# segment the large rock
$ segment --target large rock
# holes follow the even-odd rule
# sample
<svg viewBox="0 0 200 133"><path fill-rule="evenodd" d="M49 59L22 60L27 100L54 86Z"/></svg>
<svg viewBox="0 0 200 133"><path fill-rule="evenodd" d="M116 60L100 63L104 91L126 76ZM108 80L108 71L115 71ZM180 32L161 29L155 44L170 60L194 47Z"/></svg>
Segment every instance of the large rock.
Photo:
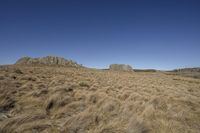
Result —
<svg viewBox="0 0 200 133"><path fill-rule="evenodd" d="M43 65L59 65L64 66L77 67L81 67L81 65L80 65L75 62L71 60L66 60L65 58L53 56L47 56L45 57L39 58L23 57L18 60L15 64L31 65L38 65L36 64Z"/></svg>
<svg viewBox="0 0 200 133"><path fill-rule="evenodd" d="M109 68L110 70L123 71L133 71L132 67L130 65L122 64L111 64Z"/></svg>

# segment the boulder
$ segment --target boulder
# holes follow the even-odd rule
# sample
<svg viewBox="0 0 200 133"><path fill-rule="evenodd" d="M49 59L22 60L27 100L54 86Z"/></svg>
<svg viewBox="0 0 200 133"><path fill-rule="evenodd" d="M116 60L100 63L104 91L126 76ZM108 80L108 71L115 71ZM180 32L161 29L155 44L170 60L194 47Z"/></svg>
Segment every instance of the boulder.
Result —
<svg viewBox="0 0 200 133"><path fill-rule="evenodd" d="M133 71L132 67L130 65L122 64L111 64L109 67L110 70L123 71Z"/></svg>

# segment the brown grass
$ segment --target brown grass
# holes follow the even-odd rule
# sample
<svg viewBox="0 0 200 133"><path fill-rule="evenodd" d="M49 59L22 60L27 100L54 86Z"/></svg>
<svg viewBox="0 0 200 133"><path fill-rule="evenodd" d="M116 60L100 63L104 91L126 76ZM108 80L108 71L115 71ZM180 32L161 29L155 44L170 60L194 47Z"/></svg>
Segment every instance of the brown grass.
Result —
<svg viewBox="0 0 200 133"><path fill-rule="evenodd" d="M198 133L200 130L200 80L192 78L173 75L167 75L161 72L145 72L135 73L99 70L58 67L36 66L13 66L0 67L0 133L46 133L50 132L54 133L172 133Z"/></svg>

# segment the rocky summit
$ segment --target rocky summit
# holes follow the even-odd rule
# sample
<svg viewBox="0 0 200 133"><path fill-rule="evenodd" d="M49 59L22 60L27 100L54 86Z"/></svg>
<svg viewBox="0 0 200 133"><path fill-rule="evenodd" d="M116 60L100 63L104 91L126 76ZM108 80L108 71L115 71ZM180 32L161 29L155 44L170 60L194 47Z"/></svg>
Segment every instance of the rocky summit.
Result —
<svg viewBox="0 0 200 133"><path fill-rule="evenodd" d="M35 58L27 57L23 57L18 60L17 61L15 64L30 65L58 65L63 66L76 67L80 67L82 66L77 63L71 60L67 60L67 59L61 57L51 56L45 56L47 57Z"/></svg>
<svg viewBox="0 0 200 133"><path fill-rule="evenodd" d="M111 64L109 68L110 70L123 71L133 71L132 67L130 65L122 64Z"/></svg>

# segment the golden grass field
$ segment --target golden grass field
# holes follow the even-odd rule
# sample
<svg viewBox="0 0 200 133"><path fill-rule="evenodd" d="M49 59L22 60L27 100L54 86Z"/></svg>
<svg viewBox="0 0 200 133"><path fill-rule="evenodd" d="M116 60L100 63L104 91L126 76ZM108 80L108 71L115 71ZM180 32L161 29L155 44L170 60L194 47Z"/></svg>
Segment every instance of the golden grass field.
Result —
<svg viewBox="0 0 200 133"><path fill-rule="evenodd" d="M88 133L200 133L200 79L167 74L163 72L124 72L104 70L100 70L81 68L73 68L49 66L29 66L11 65L0 67L0 133Z"/></svg>

